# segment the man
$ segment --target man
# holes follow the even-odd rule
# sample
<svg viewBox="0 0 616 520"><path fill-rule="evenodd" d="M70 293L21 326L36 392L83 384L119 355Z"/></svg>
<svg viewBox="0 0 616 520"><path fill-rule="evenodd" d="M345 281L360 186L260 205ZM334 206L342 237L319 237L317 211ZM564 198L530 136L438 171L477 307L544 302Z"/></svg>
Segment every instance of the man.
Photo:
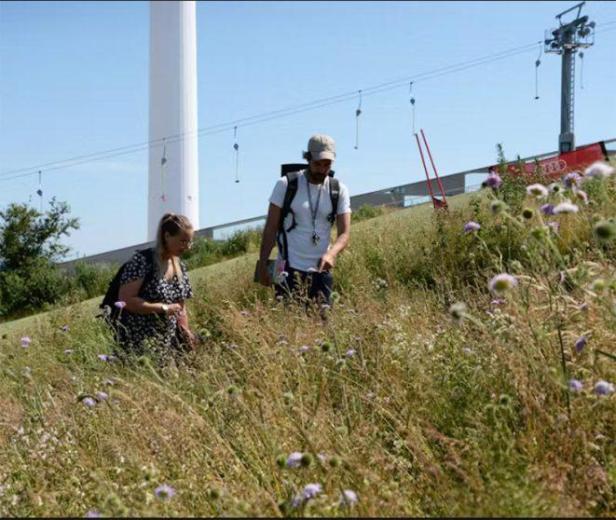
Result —
<svg viewBox="0 0 616 520"><path fill-rule="evenodd" d="M323 134L316 134L309 139L307 151L303 155L308 162L308 169L283 176L276 184L269 200L269 209L262 239L258 269L258 281L268 287L274 282L277 296L287 296L298 293L306 285L308 298L319 303L331 305L331 296L333 280L331 271L335 265L337 255L349 244L351 213L349 192L346 186L329 175L335 158L335 142L331 137ZM288 273L279 280L272 280L266 263L276 241L278 244L278 270ZM290 210L282 222L285 205L285 196L291 186L295 194L290 204ZM337 227L337 238L330 247L330 231L334 221ZM337 208L332 207L337 201Z"/></svg>

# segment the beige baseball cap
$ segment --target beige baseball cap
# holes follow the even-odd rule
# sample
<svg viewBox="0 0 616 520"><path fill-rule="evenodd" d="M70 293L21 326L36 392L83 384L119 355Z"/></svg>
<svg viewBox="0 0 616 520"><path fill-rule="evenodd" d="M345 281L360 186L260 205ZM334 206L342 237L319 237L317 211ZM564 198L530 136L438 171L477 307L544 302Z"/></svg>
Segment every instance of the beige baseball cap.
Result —
<svg viewBox="0 0 616 520"><path fill-rule="evenodd" d="M335 160L336 153L335 152L335 141L330 136L323 134L316 134L311 136L308 142L308 152L310 152L312 160L320 160L324 159Z"/></svg>

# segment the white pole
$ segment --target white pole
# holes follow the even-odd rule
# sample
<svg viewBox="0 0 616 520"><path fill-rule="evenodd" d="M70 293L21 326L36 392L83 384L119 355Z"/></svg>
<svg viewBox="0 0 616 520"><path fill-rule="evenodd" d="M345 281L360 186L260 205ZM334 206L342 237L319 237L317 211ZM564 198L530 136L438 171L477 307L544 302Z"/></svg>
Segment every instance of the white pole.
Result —
<svg viewBox="0 0 616 520"><path fill-rule="evenodd" d="M150 147L149 158L148 214L148 240L155 240L158 222L164 213L171 212L185 215L189 218L195 229L199 229L199 190L197 120L196 20L196 1L150 1L150 68L149 91L149 141L165 139L165 165L160 164L163 157L163 145Z"/></svg>

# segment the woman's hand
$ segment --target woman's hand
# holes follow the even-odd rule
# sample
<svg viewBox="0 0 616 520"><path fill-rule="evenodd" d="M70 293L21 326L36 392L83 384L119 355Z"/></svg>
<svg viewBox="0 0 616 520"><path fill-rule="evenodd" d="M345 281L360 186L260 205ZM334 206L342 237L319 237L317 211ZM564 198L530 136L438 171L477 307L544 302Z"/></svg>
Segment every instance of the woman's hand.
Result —
<svg viewBox="0 0 616 520"><path fill-rule="evenodd" d="M184 312L183 307L181 304L175 303L171 303L173 304L167 304L167 307L166 316L178 316Z"/></svg>

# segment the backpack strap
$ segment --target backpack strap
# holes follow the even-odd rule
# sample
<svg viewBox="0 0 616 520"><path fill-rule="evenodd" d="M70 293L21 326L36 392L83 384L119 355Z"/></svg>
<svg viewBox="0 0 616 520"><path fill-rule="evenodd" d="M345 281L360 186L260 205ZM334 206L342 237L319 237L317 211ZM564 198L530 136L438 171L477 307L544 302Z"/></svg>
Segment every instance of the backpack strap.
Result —
<svg viewBox="0 0 616 520"><path fill-rule="evenodd" d="M332 212L328 216L328 220L332 226L333 226L336 221L338 210L338 204L340 192L340 185L339 180L333 177L329 177L329 189L330 197L332 208Z"/></svg>
<svg viewBox="0 0 616 520"><path fill-rule="evenodd" d="M155 266L154 259L154 255L155 251L153 247L141 250L136 250L145 257L147 267L145 276L140 288L139 293L141 295L144 288L154 277Z"/></svg>
<svg viewBox="0 0 616 520"><path fill-rule="evenodd" d="M294 213L291 208L291 204L298 190L298 183L299 171L286 173L287 181L287 187L285 193L281 215L278 227L277 240L278 246L286 263L288 264L288 250L287 233L293 230L297 225ZM284 224L289 212L292 217L292 222L288 229L285 229Z"/></svg>

